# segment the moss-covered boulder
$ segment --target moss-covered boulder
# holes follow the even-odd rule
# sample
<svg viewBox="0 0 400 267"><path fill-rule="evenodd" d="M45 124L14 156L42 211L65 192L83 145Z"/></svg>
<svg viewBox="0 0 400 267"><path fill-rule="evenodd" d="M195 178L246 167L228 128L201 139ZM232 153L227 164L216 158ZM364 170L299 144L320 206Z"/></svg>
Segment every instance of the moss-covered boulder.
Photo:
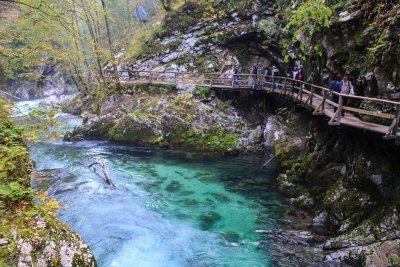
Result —
<svg viewBox="0 0 400 267"><path fill-rule="evenodd" d="M43 212L39 212L34 208L30 208L24 212L18 213L1 213L5 216L0 229L0 260L0 266L61 266L65 267L80 266L94 267L97 266L95 259L88 246L79 235L66 225L53 217L48 215Z"/></svg>
<svg viewBox="0 0 400 267"><path fill-rule="evenodd" d="M199 94L196 89L192 92L159 86L142 86L140 91L130 95L126 94L107 98L102 104L99 114L85 114L84 124L76 128L73 133L66 134L66 140L93 139L106 139L145 146L166 147L190 150L223 153L232 153L236 151L260 150L257 145L262 147L263 135L263 129L260 127L254 130L251 125L238 115L238 111L228 103L211 96L211 92L207 89L205 93Z"/></svg>

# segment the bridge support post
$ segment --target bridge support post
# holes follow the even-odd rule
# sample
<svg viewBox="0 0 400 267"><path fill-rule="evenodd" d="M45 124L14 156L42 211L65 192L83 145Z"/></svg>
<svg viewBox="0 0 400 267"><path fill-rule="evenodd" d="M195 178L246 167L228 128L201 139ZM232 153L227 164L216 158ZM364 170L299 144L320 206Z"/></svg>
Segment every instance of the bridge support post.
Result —
<svg viewBox="0 0 400 267"><path fill-rule="evenodd" d="M383 137L386 139L395 139L397 136L398 131L399 133L400 115L400 104L396 105L396 113L395 118L392 123L389 129L389 132Z"/></svg>
<svg viewBox="0 0 400 267"><path fill-rule="evenodd" d="M310 103L310 107L312 107L313 103L314 92L314 88L311 84L311 88Z"/></svg>
<svg viewBox="0 0 400 267"><path fill-rule="evenodd" d="M263 113L265 118L266 115L266 92L264 92L263 95L264 95L263 100Z"/></svg>
<svg viewBox="0 0 400 267"><path fill-rule="evenodd" d="M339 98L339 102L337 110L329 122L329 125L340 125L341 123L342 114L343 106L343 97L340 93Z"/></svg>
<svg viewBox="0 0 400 267"><path fill-rule="evenodd" d="M286 94L287 88L287 78L285 78L284 81L284 87L281 91L281 94Z"/></svg>
<svg viewBox="0 0 400 267"><path fill-rule="evenodd" d="M313 113L313 115L322 115L324 114L326 98L327 98L327 93L324 89L323 91L323 97L321 102L317 107Z"/></svg>
<svg viewBox="0 0 400 267"><path fill-rule="evenodd" d="M298 101L302 102L303 96L303 92L304 84L302 83L301 82L299 92L297 96L296 95L296 100L300 100ZM293 91L294 89L294 82L293 84Z"/></svg>

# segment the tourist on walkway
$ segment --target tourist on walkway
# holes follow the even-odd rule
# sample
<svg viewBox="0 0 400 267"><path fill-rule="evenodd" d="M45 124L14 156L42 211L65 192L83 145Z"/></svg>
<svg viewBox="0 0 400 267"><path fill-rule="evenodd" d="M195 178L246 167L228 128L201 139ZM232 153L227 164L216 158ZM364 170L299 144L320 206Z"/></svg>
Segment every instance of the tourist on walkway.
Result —
<svg viewBox="0 0 400 267"><path fill-rule="evenodd" d="M269 83L270 81L271 83L271 77L270 79L271 73L271 69L267 66L264 71L265 81L264 87L270 88L271 87Z"/></svg>
<svg viewBox="0 0 400 267"><path fill-rule="evenodd" d="M341 94L346 95L354 95L354 88L352 84L349 80L349 79L348 75L344 75L343 78L343 80L341 82ZM346 106L348 105L348 102L349 98L345 97L343 97L343 105ZM345 112L345 111L343 109L342 114L343 117Z"/></svg>
<svg viewBox="0 0 400 267"><path fill-rule="evenodd" d="M258 74L258 69L256 65L254 65L252 69L253 83L253 88L259 87L258 86L259 84L257 80Z"/></svg>
<svg viewBox="0 0 400 267"><path fill-rule="evenodd" d="M234 69L234 85L240 85L240 70L238 66L235 66Z"/></svg>
<svg viewBox="0 0 400 267"><path fill-rule="evenodd" d="M298 67L296 66L295 65L292 71L292 79L295 80L297 79L298 71Z"/></svg>
<svg viewBox="0 0 400 267"><path fill-rule="evenodd" d="M334 102L338 104L339 104L339 95L337 95L341 93L342 85L341 79L342 80L340 75L337 75L335 79L335 81L333 81L330 87L330 89L332 93L332 97ZM338 108L338 107L335 106L334 109L335 114Z"/></svg>
<svg viewBox="0 0 400 267"><path fill-rule="evenodd" d="M291 75L292 81L292 85L293 91L298 92L298 88L294 88L296 87L299 87L299 83L294 81L297 80L299 71L297 66L296 64L293 68Z"/></svg>
<svg viewBox="0 0 400 267"><path fill-rule="evenodd" d="M296 78L296 80L303 81L304 81L304 74L302 68L299 68L298 71Z"/></svg>
<svg viewBox="0 0 400 267"><path fill-rule="evenodd" d="M279 89L279 71L276 66L273 66L273 67L271 71L272 81L273 79L274 85L275 83L274 89Z"/></svg>

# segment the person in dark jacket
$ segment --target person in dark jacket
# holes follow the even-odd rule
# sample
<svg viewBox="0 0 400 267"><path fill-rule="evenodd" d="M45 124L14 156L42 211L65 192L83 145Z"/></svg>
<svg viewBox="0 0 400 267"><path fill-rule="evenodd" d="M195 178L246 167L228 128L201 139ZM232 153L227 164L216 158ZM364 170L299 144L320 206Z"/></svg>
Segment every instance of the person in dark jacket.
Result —
<svg viewBox="0 0 400 267"><path fill-rule="evenodd" d="M254 65L252 69L253 80L254 82L253 86L255 89L258 85L257 76L258 78L258 69L256 65Z"/></svg>
<svg viewBox="0 0 400 267"><path fill-rule="evenodd" d="M331 83L330 89L332 93L332 97L334 102L338 104L339 102L339 94L341 93L342 83L342 79L340 75L337 75L335 79L336 80ZM335 114L338 108L336 107L334 107L334 110Z"/></svg>
<svg viewBox="0 0 400 267"><path fill-rule="evenodd" d="M235 66L234 69L234 84L236 85L240 85L240 70L238 66Z"/></svg>

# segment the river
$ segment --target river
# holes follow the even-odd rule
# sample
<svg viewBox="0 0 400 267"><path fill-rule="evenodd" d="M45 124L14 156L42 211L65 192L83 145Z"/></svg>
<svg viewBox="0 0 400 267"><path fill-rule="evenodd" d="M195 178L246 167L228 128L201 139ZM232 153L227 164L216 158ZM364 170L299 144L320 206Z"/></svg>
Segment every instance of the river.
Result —
<svg viewBox="0 0 400 267"><path fill-rule="evenodd" d="M34 190L48 190L50 195L66 205L59 213L59 218L79 233L90 246L100 267L119 266L123 267L136 266L140 267L217 266L275 266L276 261L271 260L271 251L259 245L262 238L256 230L269 230L283 227L287 220L283 218L286 208L284 199L278 192L276 183L277 167L274 163L264 170L259 169L263 162L257 157L237 157L219 156L135 147L101 141L64 142L60 139L50 143L36 146L31 149L31 154L36 163L37 170L46 173L48 177L39 182L33 182ZM87 166L96 161L104 161L107 165L116 190L107 185L102 177L93 172ZM66 131L82 122L79 117L61 113L58 118ZM19 108L25 113L31 107L39 104L41 100L18 103Z"/></svg>

